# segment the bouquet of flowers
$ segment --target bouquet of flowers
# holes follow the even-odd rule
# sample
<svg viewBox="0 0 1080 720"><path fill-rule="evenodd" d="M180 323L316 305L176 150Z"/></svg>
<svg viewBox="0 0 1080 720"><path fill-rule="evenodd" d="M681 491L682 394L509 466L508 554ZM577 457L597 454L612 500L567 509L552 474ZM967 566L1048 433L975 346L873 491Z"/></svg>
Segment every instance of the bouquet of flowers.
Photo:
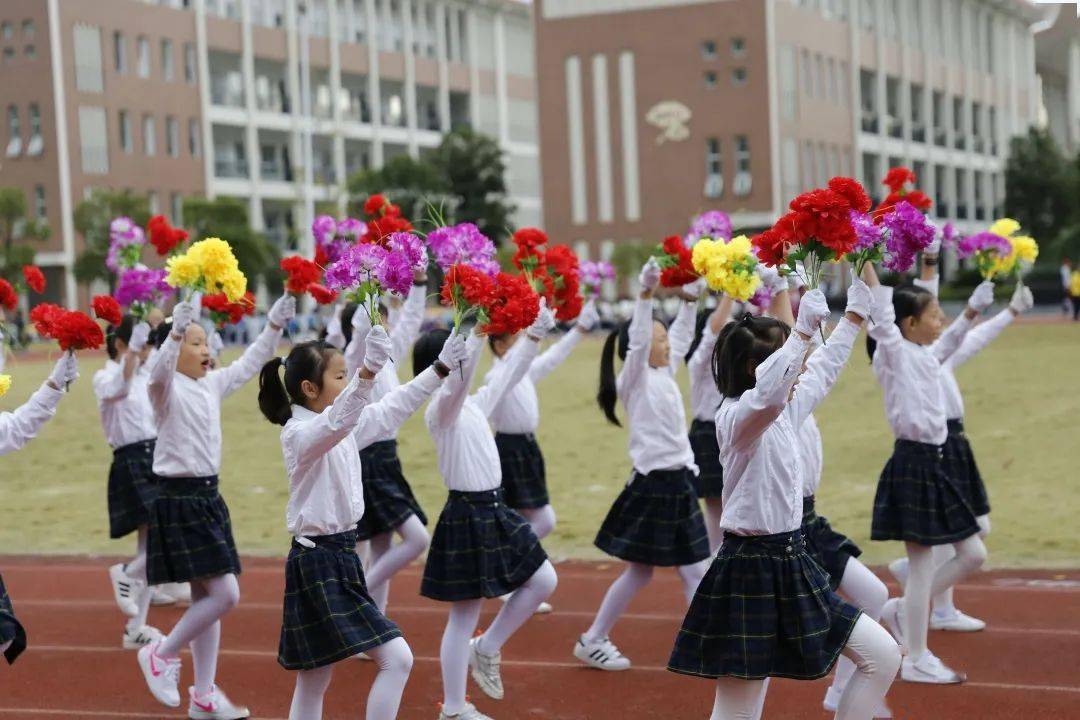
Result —
<svg viewBox="0 0 1080 720"><path fill-rule="evenodd" d="M349 246L363 239L368 233L368 228L366 224L359 220L347 217L339 221L328 215L322 215L315 218L312 224L312 232L315 243L315 263L320 267L325 267L331 263L336 262L347 250Z"/></svg>
<svg viewBox="0 0 1080 720"><path fill-rule="evenodd" d="M482 234L474 223L460 223L456 225L438 227L427 235L426 240L434 261L444 273L452 267L461 264L470 265L493 278L499 271L499 266L495 258L495 247L491 240Z"/></svg>
<svg viewBox="0 0 1080 720"><path fill-rule="evenodd" d="M465 263L460 263L452 266L446 271L440 293L441 304L454 308L454 328L460 328L463 322L472 317L476 318L479 323L486 324L490 321L487 312L495 297L495 280L492 276L472 265Z"/></svg>
<svg viewBox="0 0 1080 720"><path fill-rule="evenodd" d="M696 216L692 222L689 233L685 236L684 241L687 247L692 247L695 243L703 238L730 240L732 236L732 226L730 218L727 214L721 211L707 211Z"/></svg>
<svg viewBox="0 0 1080 720"><path fill-rule="evenodd" d="M0 374L0 398L4 397L10 389L12 384L12 380L10 375Z"/></svg>
<svg viewBox="0 0 1080 720"><path fill-rule="evenodd" d="M884 234L882 228L876 224L873 217L869 214L852 209L849 216L856 236L856 241L852 248L844 257L853 265L856 275L860 275L867 262L872 264L883 260L884 254Z"/></svg>
<svg viewBox="0 0 1080 720"><path fill-rule="evenodd" d="M930 198L923 192L913 187L917 181L916 174L909 169L901 166L890 169L882 180L882 184L889 188L890 192L874 211L874 219L878 222L896 206L902 199L920 211L925 212L931 208L933 204Z"/></svg>
<svg viewBox="0 0 1080 720"><path fill-rule="evenodd" d="M83 312L69 311L52 304L42 303L31 310L30 318L39 336L57 340L62 350L69 351L100 348L104 341L104 335L99 324Z"/></svg>
<svg viewBox="0 0 1080 720"><path fill-rule="evenodd" d="M728 242L706 238L698 241L694 246L692 252L692 262L694 270L705 280L711 290L725 293L733 299L745 302L752 296L761 284L761 280L755 271L759 261L753 253L750 240L744 235L739 235Z"/></svg>
<svg viewBox="0 0 1080 720"><path fill-rule="evenodd" d="M699 276L693 265L691 251L679 236L675 235L666 237L656 250L658 263L662 270L660 283L665 287L680 287L696 280Z"/></svg>
<svg viewBox="0 0 1080 720"><path fill-rule="evenodd" d="M402 296L407 295L412 284L415 271L426 267L427 259L420 240L410 233L402 232L386 237L383 244L366 241L350 246L344 255L326 269L325 277L327 290L342 292L351 300L365 306L373 326L380 321L378 306L379 297L385 292L393 292Z"/></svg>
<svg viewBox="0 0 1080 720"><path fill-rule="evenodd" d="M481 329L489 335L512 335L530 326L539 313L540 298L523 276L501 272L496 275L494 283L494 290L484 310L487 320Z"/></svg>
<svg viewBox="0 0 1080 720"><path fill-rule="evenodd" d="M14 288L7 280L0 278L0 306L10 311L14 311L18 303L18 296Z"/></svg>
<svg viewBox="0 0 1080 720"><path fill-rule="evenodd" d="M545 247L548 242L548 236L538 228L528 227L519 229L513 234L512 239L517 248L512 258L513 265L524 273L531 286L539 292L544 292L543 280L538 277L544 275L546 262L545 254Z"/></svg>
<svg viewBox="0 0 1080 720"><path fill-rule="evenodd" d="M335 303L338 297L338 292L329 289L322 284L314 283L308 287L308 291L317 304L322 305L329 305Z"/></svg>
<svg viewBox="0 0 1080 720"><path fill-rule="evenodd" d="M103 320L110 325L116 326L120 324L123 318L120 305L115 298L109 295L100 295L93 297L91 306L96 318Z"/></svg>
<svg viewBox="0 0 1080 720"><path fill-rule="evenodd" d="M40 294L44 293L46 285L46 280L44 275L40 268L34 265L27 265L22 268L22 274L27 287L37 293Z"/></svg>
<svg viewBox="0 0 1080 720"><path fill-rule="evenodd" d="M285 286L287 291L298 296L305 294L311 285L319 282L322 277L322 270L316 262L295 255L284 258L280 261L280 267L287 275Z"/></svg>
<svg viewBox="0 0 1080 720"><path fill-rule="evenodd" d="M584 294L588 297L598 297L603 283L608 280L614 280L616 276L614 268L610 262L602 261L585 261L580 264L579 273L580 280L584 287Z"/></svg>
<svg viewBox="0 0 1080 720"><path fill-rule="evenodd" d="M885 250L883 266L898 273L908 272L914 264L916 255L932 243L937 230L924 213L906 200L900 200L889 213L883 217L882 224L885 230Z"/></svg>
<svg viewBox="0 0 1080 720"><path fill-rule="evenodd" d="M773 294L769 287L761 283L749 299L749 303L755 307L761 312L765 312L771 305Z"/></svg>
<svg viewBox="0 0 1080 720"><path fill-rule="evenodd" d="M383 244L390 235L399 232L413 232L413 227L409 220L402 216L399 206L390 202L383 194L373 194L365 201L364 212L368 216L367 229L367 242Z"/></svg>
<svg viewBox="0 0 1080 720"><path fill-rule="evenodd" d="M109 270L115 273L124 268L134 268L139 262L141 257L142 249L146 242L144 230L130 218L125 216L121 216L111 220L109 229L110 243L105 263Z"/></svg>
<svg viewBox="0 0 1080 720"><path fill-rule="evenodd" d="M556 319L562 322L569 322L579 315L583 306L583 300L580 291L580 271L578 257L569 246L561 244L550 247L545 254L546 271L543 280L545 290L543 295L547 300L548 307L554 310Z"/></svg>
<svg viewBox="0 0 1080 720"><path fill-rule="evenodd" d="M1038 243L1029 236L1016 234L1020 231L1020 223L1010 218L1003 218L994 222L989 231L1006 239L1010 245L1010 249L1007 255L1000 259L996 274L1003 275L1016 275L1018 281L1022 283L1022 274L1034 263L1038 255Z"/></svg>
<svg viewBox="0 0 1080 720"><path fill-rule="evenodd" d="M163 215L156 215L149 220L147 227L151 243L155 248L159 256L164 257L169 255L188 239L188 234L185 230L173 227Z"/></svg>
<svg viewBox="0 0 1080 720"><path fill-rule="evenodd" d="M983 279L992 279L1000 268L1002 259L1008 255L1011 250L1011 245L1007 239L997 234L987 231L960 238L956 244L957 255L962 259L974 258L977 267Z"/></svg>
<svg viewBox="0 0 1080 720"><path fill-rule="evenodd" d="M203 296L201 303L202 307L208 311L215 325L219 330L227 324L236 324L245 316L253 315L255 308L255 298L252 292L246 291L242 297L237 302L231 302L224 293L217 293Z"/></svg>
<svg viewBox="0 0 1080 720"><path fill-rule="evenodd" d="M186 252L169 258L166 265L167 269L166 282L173 288L186 288L191 293L198 291L207 294L223 292L231 302L237 302L247 290L247 282L228 243L218 238L207 238L191 245Z"/></svg>
<svg viewBox="0 0 1080 720"><path fill-rule="evenodd" d="M121 306L127 308L132 315L141 320L145 319L153 307L161 304L174 293L174 289L165 281L166 269L149 269L138 266L120 272L116 288L113 295Z"/></svg>

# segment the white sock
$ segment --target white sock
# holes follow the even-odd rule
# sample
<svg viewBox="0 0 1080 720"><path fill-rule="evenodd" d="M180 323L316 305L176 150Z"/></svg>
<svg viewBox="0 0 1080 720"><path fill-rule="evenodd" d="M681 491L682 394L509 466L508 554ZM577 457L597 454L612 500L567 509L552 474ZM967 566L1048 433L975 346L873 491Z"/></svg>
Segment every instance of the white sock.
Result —
<svg viewBox="0 0 1080 720"><path fill-rule="evenodd" d="M901 656L899 647L887 631L864 614L859 617L843 651L857 665L857 670L841 695L835 716L836 720L862 720L872 717L874 711L883 700L896 675L901 663Z"/></svg>
<svg viewBox="0 0 1080 720"><path fill-rule="evenodd" d="M211 628L230 610L236 605L239 599L239 590L236 576L231 574L212 578L192 581L192 603L158 648L157 653L163 659L177 657L184 646L191 644L193 656L196 655L195 640ZM213 661L216 668L216 641L210 643L211 637L198 644L200 650L208 651L212 650L215 656ZM195 662L199 663L199 658L194 656ZM209 666L203 664L204 670ZM218 636L221 628L217 628ZM214 684L211 677L210 685ZM209 686L204 691L209 692ZM197 686L197 690L203 690Z"/></svg>
<svg viewBox="0 0 1080 720"><path fill-rule="evenodd" d="M716 554L722 542L723 534L720 528L720 520L722 513L722 503L721 498L704 498L704 511L706 527L709 542L710 552L713 556Z"/></svg>
<svg viewBox="0 0 1080 720"><path fill-rule="evenodd" d="M844 569L838 591L875 622L879 620L883 605L888 599L888 590L884 583L856 558L850 556ZM845 655L842 655L837 664L833 687L838 691L843 691L856 669L855 663Z"/></svg>
<svg viewBox="0 0 1080 720"><path fill-rule="evenodd" d="M426 529L416 515L411 515L395 530L401 536L401 542L391 546L393 534L389 533L372 538L371 545L373 557L369 571L365 573L368 586L380 609L385 611L387 601L390 578L426 551L430 542L430 537Z"/></svg>
<svg viewBox="0 0 1080 720"><path fill-rule="evenodd" d="M125 574L139 583L132 587L137 588L134 599L137 610L136 616L128 620L127 628L137 631L147 624L147 618L151 601L152 591L146 580L146 559L148 527L143 525L137 528L137 548L135 558L125 566Z"/></svg>
<svg viewBox="0 0 1080 720"><path fill-rule="evenodd" d="M592 625L582 637L588 642L597 642L609 635L613 626L637 593L650 582L653 572L653 566L636 563L627 563L624 571L612 584L607 591Z"/></svg>
<svg viewBox="0 0 1080 720"><path fill-rule="evenodd" d="M375 661L378 671L368 695L366 714L366 720L394 720L397 716L403 692L413 665L413 655L406 641L399 637L366 652Z"/></svg>
<svg viewBox="0 0 1080 720"><path fill-rule="evenodd" d="M697 563L675 567L683 583L684 594L686 598L687 605L690 605L697 589L709 566L711 560L704 560Z"/></svg>
<svg viewBox="0 0 1080 720"><path fill-rule="evenodd" d="M325 693L329 686L332 677L333 665L329 665L310 670L302 670L298 672L288 720L321 720Z"/></svg>
<svg viewBox="0 0 1080 720"><path fill-rule="evenodd" d="M551 533L556 524L556 515L551 505L549 504L539 508L530 508L517 510L528 522L529 522L538 538L542 540Z"/></svg>
<svg viewBox="0 0 1080 720"><path fill-rule="evenodd" d="M215 684L217 664L220 644L221 626L221 621L217 620L190 641L190 647L193 663L195 692L197 697L202 698L208 696Z"/></svg>
<svg viewBox="0 0 1080 720"><path fill-rule="evenodd" d="M729 677L722 677L717 680L717 685L713 710L710 720L759 720L764 703L764 699L767 689L767 680L747 680Z"/></svg>
<svg viewBox="0 0 1080 720"><path fill-rule="evenodd" d="M545 561L541 566L525 583L512 593L511 597L503 604L493 621L478 641L480 651L488 655L497 653L509 638L532 616L539 605L551 595L557 584L557 575L550 561Z"/></svg>
<svg viewBox="0 0 1080 720"><path fill-rule="evenodd" d="M468 671L469 641L476 629L482 605L482 599L452 602L440 648L440 663L443 682L443 709L446 714L453 715L461 712L466 702L466 686Z"/></svg>

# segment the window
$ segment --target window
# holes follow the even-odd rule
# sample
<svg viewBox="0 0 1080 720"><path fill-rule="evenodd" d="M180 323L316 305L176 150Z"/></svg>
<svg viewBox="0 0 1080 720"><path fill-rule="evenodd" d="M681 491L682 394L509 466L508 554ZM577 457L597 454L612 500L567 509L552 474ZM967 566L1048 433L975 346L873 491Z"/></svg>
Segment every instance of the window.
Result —
<svg viewBox="0 0 1080 720"><path fill-rule="evenodd" d="M953 97L953 107L954 143L954 148L962 150L966 149L966 134L964 125L963 108L963 100L959 97Z"/></svg>
<svg viewBox="0 0 1080 720"><path fill-rule="evenodd" d="M150 74L150 46L147 37L140 36L137 40L137 73L140 78L148 78Z"/></svg>
<svg viewBox="0 0 1080 720"><path fill-rule="evenodd" d="M704 80L706 87L711 88L716 86L717 82L717 76L716 72L712 71L705 71L704 76Z"/></svg>
<svg viewBox="0 0 1080 720"><path fill-rule="evenodd" d="M80 106L78 110L82 168L83 172L87 174L107 174L109 170L108 153L108 147L105 109L101 107L85 106Z"/></svg>
<svg viewBox="0 0 1080 720"><path fill-rule="evenodd" d="M35 28L33 20L29 19L25 19L22 23L22 33L24 40L29 40L33 39L35 32Z"/></svg>
<svg viewBox="0 0 1080 720"><path fill-rule="evenodd" d="M170 194L170 206L171 220L174 225L180 225L182 221L183 198L180 194L175 192Z"/></svg>
<svg viewBox="0 0 1080 720"><path fill-rule="evenodd" d="M125 110L120 110L118 116L118 123L119 139L121 150L126 153L132 153L134 149L134 143L129 112Z"/></svg>
<svg viewBox="0 0 1080 720"><path fill-rule="evenodd" d="M732 84L737 87L745 85L747 82L747 69L744 67L737 67L732 70Z"/></svg>
<svg viewBox="0 0 1080 720"><path fill-rule="evenodd" d="M175 118L170 116L166 118L166 149L169 157L179 157L180 138L179 137L179 124Z"/></svg>
<svg viewBox="0 0 1080 720"><path fill-rule="evenodd" d="M113 32L113 39L114 69L118 74L124 74L128 72L127 64L126 45L123 34L119 32Z"/></svg>
<svg viewBox="0 0 1080 720"><path fill-rule="evenodd" d="M32 59L36 58L36 47L32 44L27 44L24 48L24 56L28 59Z"/></svg>
<svg viewBox="0 0 1080 720"><path fill-rule="evenodd" d="M171 82L174 78L173 45L171 40L164 38L161 42L161 58L162 72L164 80Z"/></svg>
<svg viewBox="0 0 1080 720"><path fill-rule="evenodd" d="M701 53L704 60L714 60L717 56L717 49L716 42L712 40L706 40L701 43Z"/></svg>
<svg viewBox="0 0 1080 720"><path fill-rule="evenodd" d="M7 157L16 157L22 152L22 146L21 129L19 111L16 105L12 104L8 106L7 117L8 132L9 138L5 153Z"/></svg>
<svg viewBox="0 0 1080 720"><path fill-rule="evenodd" d="M194 84L196 79L196 58L194 46L190 43L185 43L184 48L184 67L185 83Z"/></svg>
<svg viewBox="0 0 1080 720"><path fill-rule="evenodd" d="M823 97L832 103L837 103L836 92L836 63L835 59L830 57L826 59L825 63L824 78L824 88Z"/></svg>
<svg viewBox="0 0 1080 720"><path fill-rule="evenodd" d="M843 107L849 106L849 98L848 100L850 77L849 72L849 67L847 61L840 61L838 64L837 89L837 95L839 104Z"/></svg>
<svg viewBox="0 0 1080 720"><path fill-rule="evenodd" d="M744 135L736 135L735 142L734 160L735 164L735 175L733 187L733 191L736 196L744 196L750 193L752 185L752 180L750 160L750 149L748 137Z"/></svg>
<svg viewBox="0 0 1080 720"><path fill-rule="evenodd" d="M736 58L743 58L746 54L746 45L744 37L732 37L730 43L730 51L732 56Z"/></svg>
<svg viewBox="0 0 1080 720"><path fill-rule="evenodd" d="M9 21L5 21L2 23L0 23L0 36L5 40L11 40L14 36L14 27Z"/></svg>
<svg viewBox="0 0 1080 720"><path fill-rule="evenodd" d="M921 143L926 141L926 115L924 107L924 91L922 86L917 84L910 85L910 112L912 127L912 140Z"/></svg>
<svg viewBox="0 0 1080 720"><path fill-rule="evenodd" d="M160 207L158 195L155 191L152 190L147 192L148 209L151 215L157 215L160 211Z"/></svg>
<svg viewBox="0 0 1080 720"><path fill-rule="evenodd" d="M782 117L786 120L794 120L797 110L797 77L795 56L794 49L789 45L785 44L780 46L779 55L779 80L781 92L781 109Z"/></svg>
<svg viewBox="0 0 1080 720"><path fill-rule="evenodd" d="M942 91L932 91L932 97L931 108L932 116L931 120L933 129L933 140L934 144L940 147L945 147L947 142L947 132L945 116L945 99Z"/></svg>
<svg viewBox="0 0 1080 720"><path fill-rule="evenodd" d="M875 0L861 0L861 4L859 8L860 21L863 29L869 32L873 32L876 26L875 9Z"/></svg>
<svg viewBox="0 0 1080 720"><path fill-rule="evenodd" d="M42 153L44 140L41 129L41 120L39 106L35 103L29 104L29 116L30 136L27 148L27 155L32 156L37 156Z"/></svg>
<svg viewBox="0 0 1080 720"><path fill-rule="evenodd" d="M706 170L705 175L704 196L711 198L717 198L721 196L723 191L722 160L720 140L716 138L706 138L706 155L705 160Z"/></svg>
<svg viewBox="0 0 1080 720"><path fill-rule="evenodd" d="M5 47L3 51L3 61L5 64L10 62L14 60L15 54L15 49L12 47Z"/></svg>
<svg viewBox="0 0 1080 720"><path fill-rule="evenodd" d="M193 118L189 120L188 126L189 154L193 157L199 157L201 153L200 150L201 146L200 141L200 130L198 120Z"/></svg>
<svg viewBox="0 0 1080 720"><path fill-rule="evenodd" d="M805 94L811 99L814 95L813 78L810 53L804 49L800 52L800 64L802 72L802 82Z"/></svg>
<svg viewBox="0 0 1080 720"><path fill-rule="evenodd" d="M34 190L34 206L33 208L34 216L39 219L45 219L47 212L45 201L45 189L43 185L35 185Z"/></svg>
<svg viewBox="0 0 1080 720"><path fill-rule="evenodd" d="M103 91L101 34L97 27L79 24L74 27L74 57L76 69L76 89L82 92L95 92L99 93Z"/></svg>
<svg viewBox="0 0 1080 720"><path fill-rule="evenodd" d="M156 152L155 121L152 115L147 114L143 116L143 143L145 156L154 156Z"/></svg>

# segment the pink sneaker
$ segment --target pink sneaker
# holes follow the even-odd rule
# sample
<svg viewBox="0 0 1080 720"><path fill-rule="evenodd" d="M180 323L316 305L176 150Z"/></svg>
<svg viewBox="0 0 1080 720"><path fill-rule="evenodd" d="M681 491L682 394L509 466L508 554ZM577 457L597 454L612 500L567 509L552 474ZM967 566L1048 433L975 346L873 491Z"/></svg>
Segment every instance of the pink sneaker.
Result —
<svg viewBox="0 0 1080 720"><path fill-rule="evenodd" d="M166 660L157 656L156 652L161 642L153 642L142 647L137 654L138 663L143 674L149 689L155 698L164 705L171 707L179 707L180 701L178 686L181 664L179 657Z"/></svg>
<svg viewBox="0 0 1080 720"><path fill-rule="evenodd" d="M248 708L234 705L220 689L215 684L208 696L202 697L197 696L194 686L189 688L189 694L190 698L188 716L192 720L239 720L250 717L250 712Z"/></svg>

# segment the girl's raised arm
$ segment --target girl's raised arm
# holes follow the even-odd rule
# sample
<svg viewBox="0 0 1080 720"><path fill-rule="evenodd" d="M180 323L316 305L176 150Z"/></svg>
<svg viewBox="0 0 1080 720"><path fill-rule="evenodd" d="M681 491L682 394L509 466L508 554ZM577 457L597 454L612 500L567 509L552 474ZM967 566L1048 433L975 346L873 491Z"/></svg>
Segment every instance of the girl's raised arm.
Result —
<svg viewBox="0 0 1080 720"><path fill-rule="evenodd" d="M293 318L296 312L296 299L289 294L278 299L270 309L267 316L268 322L260 335L244 352L240 358L226 367L208 373L206 379L221 397L225 397L234 392L256 376L265 363L273 357L284 328Z"/></svg>
<svg viewBox="0 0 1080 720"><path fill-rule="evenodd" d="M453 424L457 419L466 399L479 362L479 359L485 340L474 328L466 342L466 358L464 364L459 368L452 368L441 392L434 397L430 408L432 429L443 429Z"/></svg>
<svg viewBox="0 0 1080 720"><path fill-rule="evenodd" d="M537 355L540 343L555 324L554 315L542 302L539 314L531 326L526 330L524 339L516 343L509 352L505 361L495 372L490 375L487 382L476 391L475 400L486 416L490 417L507 393L517 385L526 374Z"/></svg>
<svg viewBox="0 0 1080 720"><path fill-rule="evenodd" d="M655 259L651 257L641 270L639 277L642 290L636 303L628 330L628 349L622 368L617 379L617 384L621 395L634 391L646 374L653 332L653 295L660 278L660 269Z"/></svg>
<svg viewBox="0 0 1080 720"><path fill-rule="evenodd" d="M595 307L595 300L589 300L585 305L573 327L547 350L536 358L531 364L528 371L530 379L536 382L545 377L569 357L572 351L580 342L599 322L599 315Z"/></svg>
<svg viewBox="0 0 1080 720"><path fill-rule="evenodd" d="M0 413L0 456L20 449L35 437L45 423L55 415L56 408L63 394L62 388L77 377L77 364L74 354L66 351L57 362L47 381L21 406L12 412Z"/></svg>
<svg viewBox="0 0 1080 720"><path fill-rule="evenodd" d="M688 370L695 383L712 383L712 359L719 333L730 319L734 301L728 295L722 295L716 307L709 317L703 328L702 335L698 345L688 362Z"/></svg>
<svg viewBox="0 0 1080 720"><path fill-rule="evenodd" d="M393 352L392 357L395 362L400 358L404 358L418 338L423 320L426 301L426 276L424 281L416 280L410 290L395 324L391 327L390 335L393 345Z"/></svg>

